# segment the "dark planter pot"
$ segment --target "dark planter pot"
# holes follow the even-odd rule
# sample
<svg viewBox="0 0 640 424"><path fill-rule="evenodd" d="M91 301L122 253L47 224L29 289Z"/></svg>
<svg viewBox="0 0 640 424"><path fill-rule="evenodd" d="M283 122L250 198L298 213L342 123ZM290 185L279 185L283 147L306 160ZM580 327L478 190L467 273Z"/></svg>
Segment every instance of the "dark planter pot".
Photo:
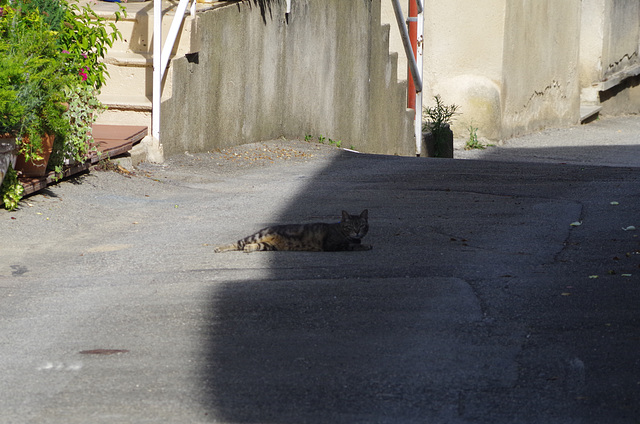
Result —
<svg viewBox="0 0 640 424"><path fill-rule="evenodd" d="M14 136L7 137L0 135L0 184L2 183L7 172L9 165L15 169L17 155L16 140Z"/></svg>
<svg viewBox="0 0 640 424"><path fill-rule="evenodd" d="M422 135L422 151L426 153L426 157L453 158L453 133L450 128L449 124L445 124L444 130L440 131L438 139L436 137L431 131L423 132Z"/></svg>

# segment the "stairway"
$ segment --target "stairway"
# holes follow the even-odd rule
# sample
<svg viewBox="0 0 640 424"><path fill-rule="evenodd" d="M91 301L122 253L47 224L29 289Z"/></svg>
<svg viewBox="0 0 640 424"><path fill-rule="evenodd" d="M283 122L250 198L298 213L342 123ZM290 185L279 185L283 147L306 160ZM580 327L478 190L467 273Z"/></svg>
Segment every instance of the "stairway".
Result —
<svg viewBox="0 0 640 424"><path fill-rule="evenodd" d="M99 98L109 109L98 117L97 124L114 125L130 125L151 127L151 117L153 69L153 1L136 2L131 0L125 5L127 17L115 23L124 39L117 40L107 53L105 61L109 75L101 90ZM196 17L192 17L187 13L171 56L180 56L193 50L191 32L195 25ZM162 0L163 19L162 32L164 42L173 18L178 1ZM100 1L90 6L100 16L113 21L118 4ZM163 101L171 96L172 71L170 64L165 74L162 97ZM199 5L198 11L205 9L204 5Z"/></svg>

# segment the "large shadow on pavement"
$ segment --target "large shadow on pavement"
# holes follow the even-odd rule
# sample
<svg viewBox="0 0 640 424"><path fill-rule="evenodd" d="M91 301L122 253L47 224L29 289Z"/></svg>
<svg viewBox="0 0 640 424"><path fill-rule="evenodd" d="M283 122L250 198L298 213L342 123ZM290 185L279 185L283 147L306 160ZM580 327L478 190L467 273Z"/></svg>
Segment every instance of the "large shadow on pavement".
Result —
<svg viewBox="0 0 640 424"><path fill-rule="evenodd" d="M598 191L640 182L638 168L602 168L566 165L418 159L344 153L314 175L301 175L308 183L272 222L332 221L344 208L354 213L369 208L371 231L365 240L375 246L371 252L329 253L273 252L261 254L266 268L254 278L231 281L213 288L210 297L209 324L204 332L206 368L203 372L204 403L215 420L232 423L333 423L516 422L538 416L538 422L562 422L582 416L626 417L639 411L637 402L625 405L613 395L587 388L581 363L589 364L589 377L596 380L612 370L597 369L598 356L588 344L605 326L581 335L582 325L595 325L601 317L586 318L584 313L561 315L593 306L589 300L559 296L571 283L562 280L585 264L572 263L571 243L577 243L569 223L586 219ZM608 293L612 301L598 303L614 319L629 319L623 338L640 328L634 309L640 299L638 288L617 289ZM639 341L614 342L609 339L599 347L627 364L627 375L640 371L636 357ZM639 400L638 389L630 379L619 382L629 401ZM595 264L600 256L585 247L583 258ZM540 328L546 328L552 341L535 338ZM554 326L559 322L567 329L575 329L574 337ZM600 400L586 400L600 393Z"/></svg>

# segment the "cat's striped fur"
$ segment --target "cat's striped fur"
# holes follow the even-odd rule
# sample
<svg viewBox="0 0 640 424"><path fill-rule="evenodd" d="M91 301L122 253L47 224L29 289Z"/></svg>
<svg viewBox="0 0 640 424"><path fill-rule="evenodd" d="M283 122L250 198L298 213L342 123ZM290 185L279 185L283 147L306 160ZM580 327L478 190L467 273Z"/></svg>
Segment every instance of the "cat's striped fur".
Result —
<svg viewBox="0 0 640 424"><path fill-rule="evenodd" d="M320 223L281 225L266 227L256 233L231 244L219 246L214 249L216 253L228 251L242 251L246 252L263 251L360 251L373 249L370 245L361 244L361 239L368 233L368 210L364 210L360 215L351 215L342 210L342 222L332 224Z"/></svg>

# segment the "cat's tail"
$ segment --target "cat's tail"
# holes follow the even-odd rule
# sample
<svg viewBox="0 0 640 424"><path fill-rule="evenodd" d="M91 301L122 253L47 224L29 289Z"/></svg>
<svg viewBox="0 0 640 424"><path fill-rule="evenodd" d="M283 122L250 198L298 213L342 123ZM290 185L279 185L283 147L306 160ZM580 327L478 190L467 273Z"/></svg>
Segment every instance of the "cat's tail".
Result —
<svg viewBox="0 0 640 424"><path fill-rule="evenodd" d="M230 244L217 246L214 250L215 253L220 253L230 251L236 251L243 250L240 246L238 242Z"/></svg>
<svg viewBox="0 0 640 424"><path fill-rule="evenodd" d="M262 230L255 234L246 237L234 243L219 246L214 249L214 252L218 253L230 251L241 251L250 252L258 250L277 250L268 245L264 248L265 243L258 243L262 237Z"/></svg>

